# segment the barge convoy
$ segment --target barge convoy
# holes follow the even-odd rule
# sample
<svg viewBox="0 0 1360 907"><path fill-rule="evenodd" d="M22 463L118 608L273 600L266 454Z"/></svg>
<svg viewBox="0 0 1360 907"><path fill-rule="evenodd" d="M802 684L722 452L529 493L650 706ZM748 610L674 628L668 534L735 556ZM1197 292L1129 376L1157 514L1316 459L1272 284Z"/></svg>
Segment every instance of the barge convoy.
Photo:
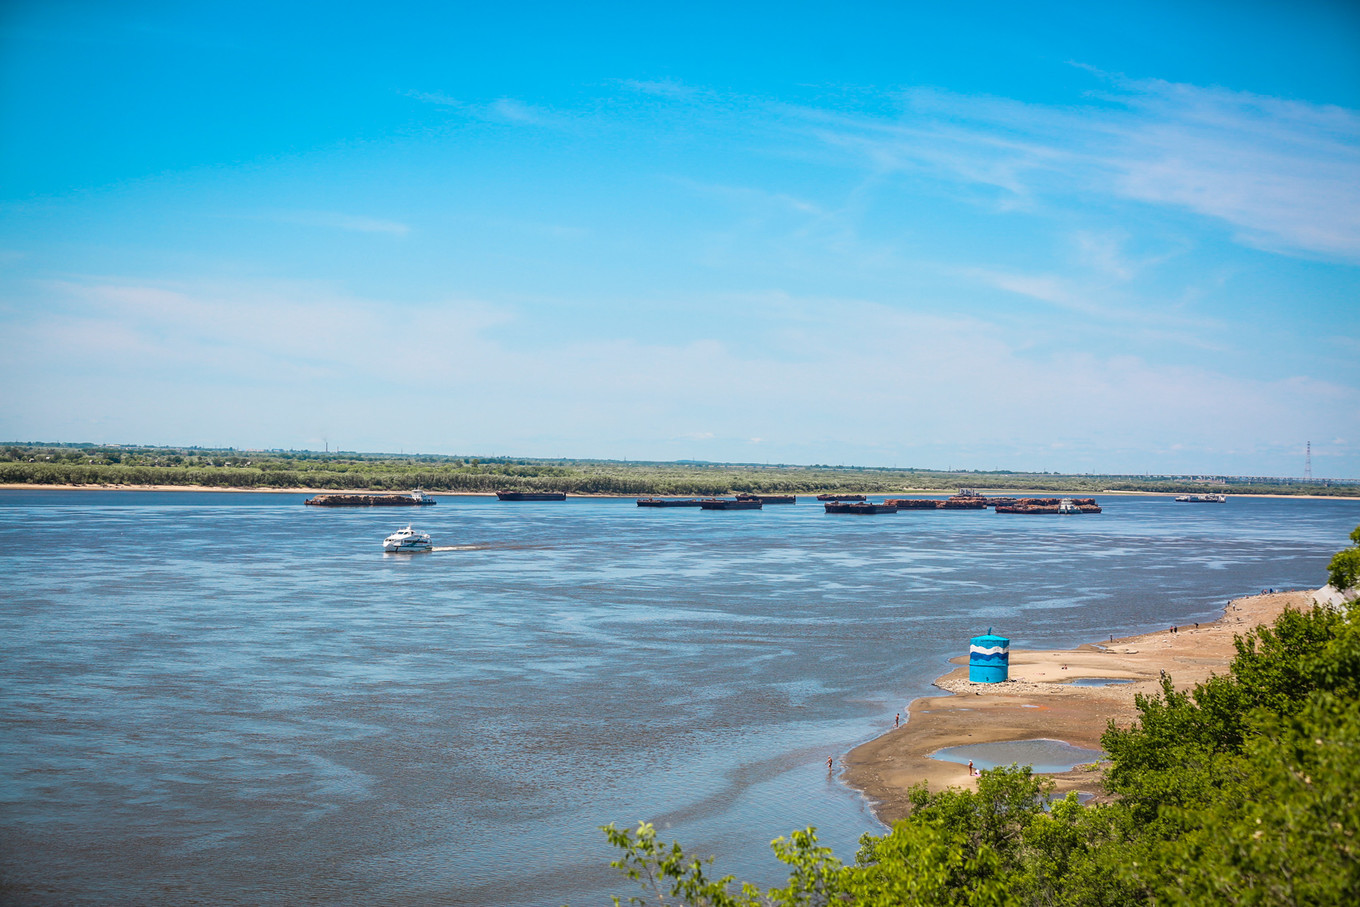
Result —
<svg viewBox="0 0 1360 907"><path fill-rule="evenodd" d="M824 494L816 496L828 514L876 514L909 511L957 510L981 511L990 508L997 513L1018 514L1057 514L1072 515L1101 513L1102 509L1093 498L1036 498L988 497L969 489L964 489L947 499L929 498L889 498L881 502L871 502L862 494ZM763 504L796 502L795 495L763 495L740 493L733 498L669 499L652 497L636 499L637 507L698 507L709 510L760 510Z"/></svg>
<svg viewBox="0 0 1360 907"><path fill-rule="evenodd" d="M497 491L496 495L500 501L564 501L566 497L566 492L531 492L509 491Z"/></svg>

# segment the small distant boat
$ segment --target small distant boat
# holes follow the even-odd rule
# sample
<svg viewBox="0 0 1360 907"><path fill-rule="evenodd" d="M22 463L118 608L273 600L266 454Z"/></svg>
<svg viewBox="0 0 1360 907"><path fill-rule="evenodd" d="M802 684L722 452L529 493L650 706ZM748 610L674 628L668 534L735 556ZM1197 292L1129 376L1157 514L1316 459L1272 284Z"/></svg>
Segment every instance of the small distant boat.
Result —
<svg viewBox="0 0 1360 907"><path fill-rule="evenodd" d="M866 496L862 494L820 494L816 496L817 501L862 502L866 500Z"/></svg>
<svg viewBox="0 0 1360 907"><path fill-rule="evenodd" d="M636 502L637 506L642 507L699 507L701 503L699 499L677 499L653 498L639 498Z"/></svg>
<svg viewBox="0 0 1360 907"><path fill-rule="evenodd" d="M390 553L406 553L427 552L432 550L432 542L430 533L414 529L410 524L408 526L386 537L383 542L383 551Z"/></svg>
<svg viewBox="0 0 1360 907"><path fill-rule="evenodd" d="M1227 499L1226 494L1214 493L1205 493L1201 494L1189 494L1177 496L1174 501L1178 502L1199 503L1225 503Z"/></svg>
<svg viewBox="0 0 1360 907"><path fill-rule="evenodd" d="M761 495L749 493L738 493L735 498L739 501L746 501L753 500L761 502L763 504L796 504L796 495Z"/></svg>
<svg viewBox="0 0 1360 907"><path fill-rule="evenodd" d="M831 501L824 504L825 512L829 514L867 514L896 513L899 509L897 505L891 503L853 502L841 502Z"/></svg>
<svg viewBox="0 0 1360 907"><path fill-rule="evenodd" d="M566 497L566 492L530 492L508 491L497 491L496 494L499 500L504 501L564 501Z"/></svg>
<svg viewBox="0 0 1360 907"><path fill-rule="evenodd" d="M699 502L701 508L707 510L758 510L764 506L760 500L714 499L704 499Z"/></svg>

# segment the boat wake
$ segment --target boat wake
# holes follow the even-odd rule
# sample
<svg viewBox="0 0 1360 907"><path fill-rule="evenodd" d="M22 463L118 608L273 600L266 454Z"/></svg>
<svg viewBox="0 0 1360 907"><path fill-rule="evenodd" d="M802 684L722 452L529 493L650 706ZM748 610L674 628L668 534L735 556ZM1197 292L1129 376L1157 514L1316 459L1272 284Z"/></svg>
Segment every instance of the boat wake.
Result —
<svg viewBox="0 0 1360 907"><path fill-rule="evenodd" d="M471 545L435 546L430 549L434 552L465 551L502 550L525 550L546 548L551 546L538 544L529 545L523 544L475 544Z"/></svg>

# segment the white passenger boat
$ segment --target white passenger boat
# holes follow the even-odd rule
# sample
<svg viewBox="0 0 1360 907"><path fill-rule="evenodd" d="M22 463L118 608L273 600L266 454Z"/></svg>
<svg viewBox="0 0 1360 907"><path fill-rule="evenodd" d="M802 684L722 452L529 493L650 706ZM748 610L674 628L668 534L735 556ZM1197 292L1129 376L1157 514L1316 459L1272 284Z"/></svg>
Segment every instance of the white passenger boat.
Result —
<svg viewBox="0 0 1360 907"><path fill-rule="evenodd" d="M431 535L427 532L413 529L412 525L408 526L388 536L383 542L383 552L424 552L432 550Z"/></svg>

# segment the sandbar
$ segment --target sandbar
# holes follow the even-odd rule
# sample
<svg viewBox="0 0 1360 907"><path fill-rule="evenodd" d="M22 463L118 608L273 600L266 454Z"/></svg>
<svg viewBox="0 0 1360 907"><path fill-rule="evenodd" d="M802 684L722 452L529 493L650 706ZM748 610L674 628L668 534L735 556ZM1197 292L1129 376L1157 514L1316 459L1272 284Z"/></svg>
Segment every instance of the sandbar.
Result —
<svg viewBox="0 0 1360 907"><path fill-rule="evenodd" d="M1136 719L1135 695L1159 693L1162 671L1170 675L1177 690L1187 689L1225 671L1235 655L1234 638L1270 621L1287 608L1310 609L1318 593L1308 589L1257 595L1231 600L1219 620L1111 640L1067 650L1045 651L1011 650L1007 683L970 683L966 654L950 660L961 666L934 681L947 695L919 698L910 703L905 724L852 750L843 760L845 782L868 797L878 818L889 826L909 812L908 789L923 781L930 790L976 785L966 766L930 758L930 754L950 746L1047 738L1097 750L1110 720L1126 727ZM1051 775L1057 793L1074 790L1091 794L1097 801L1107 799L1100 768L1094 765ZM1075 687L1071 682L1082 678L1129 680L1129 684Z"/></svg>

